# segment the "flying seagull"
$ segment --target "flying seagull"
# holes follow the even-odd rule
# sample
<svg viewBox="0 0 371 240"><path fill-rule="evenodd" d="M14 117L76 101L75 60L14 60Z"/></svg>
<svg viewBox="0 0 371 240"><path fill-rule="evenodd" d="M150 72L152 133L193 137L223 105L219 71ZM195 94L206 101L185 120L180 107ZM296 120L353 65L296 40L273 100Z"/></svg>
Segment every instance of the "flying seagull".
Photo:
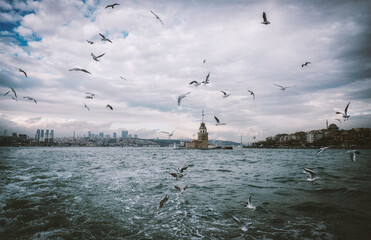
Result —
<svg viewBox="0 0 371 240"><path fill-rule="evenodd" d="M226 98L230 96L230 94L225 93L227 92L221 91L219 91L223 93L223 98Z"/></svg>
<svg viewBox="0 0 371 240"><path fill-rule="evenodd" d="M37 101L33 98L28 96L26 96L22 98L27 98L29 100L34 101L37 105Z"/></svg>
<svg viewBox="0 0 371 240"><path fill-rule="evenodd" d="M160 132L168 134L168 138L170 139L172 137L175 130L174 129L171 133L164 131L162 131Z"/></svg>
<svg viewBox="0 0 371 240"><path fill-rule="evenodd" d="M85 96L85 99L93 99L93 96Z"/></svg>
<svg viewBox="0 0 371 240"><path fill-rule="evenodd" d="M185 174L170 172L168 173L177 180L179 179L177 178L182 178Z"/></svg>
<svg viewBox="0 0 371 240"><path fill-rule="evenodd" d="M307 180L312 182L320 178L318 177L317 177L315 172L309 169L305 168L304 169L304 173L309 174L310 176Z"/></svg>
<svg viewBox="0 0 371 240"><path fill-rule="evenodd" d="M183 189L176 185L174 185L174 188L180 192L180 195L183 195L184 191L188 188L188 184L184 187L183 188Z"/></svg>
<svg viewBox="0 0 371 240"><path fill-rule="evenodd" d="M86 73L91 74L90 72L84 69L76 68L71 68L73 69L69 69L69 71L81 71Z"/></svg>
<svg viewBox="0 0 371 240"><path fill-rule="evenodd" d="M324 151L325 150L329 148L330 147L322 147L324 148L320 148L316 153L316 155L318 155Z"/></svg>
<svg viewBox="0 0 371 240"><path fill-rule="evenodd" d="M342 116L344 119L344 121L348 120L350 116L350 115L347 114L347 112L350 102L349 102L345 108L344 113L338 112L336 112L336 114L340 114L344 115Z"/></svg>
<svg viewBox="0 0 371 240"><path fill-rule="evenodd" d="M90 111L89 107L84 103L84 107L88 109L88 111Z"/></svg>
<svg viewBox="0 0 371 240"><path fill-rule="evenodd" d="M197 81L193 81L188 84L191 85L198 86L202 84Z"/></svg>
<svg viewBox="0 0 371 240"><path fill-rule="evenodd" d="M247 91L251 93L249 94L252 95L254 100L255 100L255 95L253 91L249 90Z"/></svg>
<svg viewBox="0 0 371 240"><path fill-rule="evenodd" d="M284 87L280 85L274 84L275 85L281 88L282 91L285 91L287 89L285 88L290 88L291 86L290 87L288 86ZM296 87L294 86L293 86L291 87Z"/></svg>
<svg viewBox="0 0 371 240"><path fill-rule="evenodd" d="M248 203L243 205L246 206L244 207L251 209L251 210L255 210L256 208L252 203L252 199L251 194L248 199Z"/></svg>
<svg viewBox="0 0 371 240"><path fill-rule="evenodd" d="M90 95L91 95L93 98L96 94L88 92L84 93Z"/></svg>
<svg viewBox="0 0 371 240"><path fill-rule="evenodd" d="M237 217L233 216L232 217L237 223L240 227L242 231L246 232L253 224L252 222L247 223L243 225L242 224L241 222Z"/></svg>
<svg viewBox="0 0 371 240"><path fill-rule="evenodd" d="M103 34L99 33L99 35L100 35L102 39L100 40L105 41L107 41L111 43L112 43L112 41L104 36Z"/></svg>
<svg viewBox="0 0 371 240"><path fill-rule="evenodd" d="M217 123L216 122L216 126L221 125L226 125L226 123L220 123L220 121L215 115L214 117Z"/></svg>
<svg viewBox="0 0 371 240"><path fill-rule="evenodd" d="M210 71L206 77L205 81L202 81L203 84L204 82L204 86L207 84L211 83L209 81L210 73Z"/></svg>
<svg viewBox="0 0 371 240"><path fill-rule="evenodd" d="M354 163L356 160L356 155L361 153L359 152L361 151L355 150L350 150L352 151L347 151L347 153L349 153L351 159Z"/></svg>
<svg viewBox="0 0 371 240"><path fill-rule="evenodd" d="M26 78L27 76L27 74L24 70L20 69L19 68L19 72L22 72L25 76Z"/></svg>
<svg viewBox="0 0 371 240"><path fill-rule="evenodd" d="M157 15L152 11L150 11L156 18L157 19L161 22L162 25L164 25L162 21L161 20L158 15Z"/></svg>
<svg viewBox="0 0 371 240"><path fill-rule="evenodd" d="M112 9L116 6L121 4L115 3L113 4L107 5L105 8L105 9L111 7Z"/></svg>
<svg viewBox="0 0 371 240"><path fill-rule="evenodd" d="M114 108L110 105L108 103L106 107L111 109L112 111L113 109Z"/></svg>
<svg viewBox="0 0 371 240"><path fill-rule="evenodd" d="M94 44L94 42L89 40L85 40L90 44Z"/></svg>
<svg viewBox="0 0 371 240"><path fill-rule="evenodd" d="M15 88L11 88L11 89L15 96L16 99L17 97L17 95L15 90L13 89Z"/></svg>
<svg viewBox="0 0 371 240"><path fill-rule="evenodd" d="M168 201L169 197L168 193L167 195L166 193L165 195L160 202L158 207L157 210L158 210L163 207L164 204Z"/></svg>
<svg viewBox="0 0 371 240"><path fill-rule="evenodd" d="M266 14L264 11L262 17L263 15L263 22L260 23L267 25L271 23L267 20Z"/></svg>
<svg viewBox="0 0 371 240"><path fill-rule="evenodd" d="M92 52L91 54L92 58L96 61L99 61L98 57L99 58L105 55L105 53L102 54L98 56L95 56Z"/></svg>
<svg viewBox="0 0 371 240"><path fill-rule="evenodd" d="M187 95L191 93L189 92L182 94L179 96L178 97L178 107L181 103L181 100L187 96Z"/></svg>
<svg viewBox="0 0 371 240"><path fill-rule="evenodd" d="M204 65L206 63L206 59L204 59L203 61Z"/></svg>
<svg viewBox="0 0 371 240"><path fill-rule="evenodd" d="M120 78L126 81L127 79L121 76L120 77Z"/></svg>
<svg viewBox="0 0 371 240"><path fill-rule="evenodd" d="M307 64L311 64L311 62L305 62L305 63L301 65L303 67L309 65Z"/></svg>
<svg viewBox="0 0 371 240"><path fill-rule="evenodd" d="M189 165L186 165L181 168L178 168L178 171L181 173L186 170L187 170L188 166Z"/></svg>

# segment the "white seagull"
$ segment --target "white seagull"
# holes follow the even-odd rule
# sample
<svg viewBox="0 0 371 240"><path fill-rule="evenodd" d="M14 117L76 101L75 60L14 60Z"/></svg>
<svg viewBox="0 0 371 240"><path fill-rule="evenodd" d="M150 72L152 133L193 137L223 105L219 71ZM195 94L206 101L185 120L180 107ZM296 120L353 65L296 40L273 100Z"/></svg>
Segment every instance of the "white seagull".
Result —
<svg viewBox="0 0 371 240"><path fill-rule="evenodd" d="M329 148L330 147L323 147L319 149L316 153L316 155L318 155L324 151L325 150Z"/></svg>
<svg viewBox="0 0 371 240"><path fill-rule="evenodd" d="M347 153L349 153L351 159L354 163L356 160L356 155L361 153L359 152L361 151L355 150L350 150L352 151L347 151Z"/></svg>
<svg viewBox="0 0 371 240"><path fill-rule="evenodd" d="M91 74L90 72L84 69L76 68L71 68L73 69L69 69L69 71L81 71L86 73Z"/></svg>
<svg viewBox="0 0 371 240"><path fill-rule="evenodd" d="M350 102L349 102L345 108L344 113L338 112L336 112L336 114L340 114L344 115L342 116L344 119L344 121L349 120L350 115L347 114L347 112Z"/></svg>
<svg viewBox="0 0 371 240"><path fill-rule="evenodd" d="M191 93L189 92L182 94L179 96L178 97L178 107L181 103L181 100L187 96L187 95Z"/></svg>
<svg viewBox="0 0 371 240"><path fill-rule="evenodd" d="M306 180L309 181L313 182L318 179L320 178L318 177L317 177L315 172L309 169L305 168L304 169L304 173L308 174L311 176Z"/></svg>
<svg viewBox="0 0 371 240"><path fill-rule="evenodd" d="M280 85L274 84L275 85L281 88L282 91L285 91L287 89L285 88L296 87L294 86L288 86L284 87Z"/></svg>
<svg viewBox="0 0 371 240"><path fill-rule="evenodd" d="M107 41L111 43L112 43L112 41L104 36L103 34L99 33L99 35L100 35L102 39L100 40L105 41Z"/></svg>
<svg viewBox="0 0 371 240"><path fill-rule="evenodd" d="M216 126L221 125L226 125L226 123L220 123L220 121L215 115L214 117L217 123L216 122Z"/></svg>
<svg viewBox="0 0 371 240"><path fill-rule="evenodd" d="M230 94L225 93L227 92L221 91L219 91L223 93L223 98L226 98L230 96Z"/></svg>
<svg viewBox="0 0 371 240"><path fill-rule="evenodd" d="M161 22L162 25L164 25L164 24L158 15L157 15L152 11L150 11L156 18L157 19Z"/></svg>
<svg viewBox="0 0 371 240"><path fill-rule="evenodd" d="M244 207L251 209L251 210L255 210L256 208L252 203L252 199L251 194L248 199L248 203L243 205L246 206Z"/></svg>
<svg viewBox="0 0 371 240"><path fill-rule="evenodd" d="M267 20L266 14L264 11L262 16L263 18L263 22L260 23L267 25L271 23Z"/></svg>
<svg viewBox="0 0 371 240"><path fill-rule="evenodd" d="M171 133L164 131L162 131L160 132L168 134L168 138L170 139L172 137L175 130L174 129Z"/></svg>
<svg viewBox="0 0 371 240"><path fill-rule="evenodd" d="M91 54L92 58L96 61L100 61L101 60L97 59L105 55L105 53L102 54L98 56L95 56L92 52Z"/></svg>
<svg viewBox="0 0 371 240"><path fill-rule="evenodd" d="M237 223L240 227L242 231L246 232L253 224L252 222L247 223L243 225L239 219L237 217L233 216L232 217Z"/></svg>

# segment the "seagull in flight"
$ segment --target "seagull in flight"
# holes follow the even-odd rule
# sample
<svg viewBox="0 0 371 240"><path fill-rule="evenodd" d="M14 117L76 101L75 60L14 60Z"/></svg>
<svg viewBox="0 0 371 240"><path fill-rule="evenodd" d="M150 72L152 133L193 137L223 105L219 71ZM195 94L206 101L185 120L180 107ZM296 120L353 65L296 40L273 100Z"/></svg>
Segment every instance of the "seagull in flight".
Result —
<svg viewBox="0 0 371 240"><path fill-rule="evenodd" d="M301 65L303 67L309 65L307 64L311 64L311 62L305 62L305 63Z"/></svg>
<svg viewBox="0 0 371 240"><path fill-rule="evenodd" d="M120 77L120 78L126 81L127 79L121 76Z"/></svg>
<svg viewBox="0 0 371 240"><path fill-rule="evenodd" d="M271 23L267 20L266 14L264 11L262 16L263 18L263 22L260 23L267 25Z"/></svg>
<svg viewBox="0 0 371 240"><path fill-rule="evenodd" d="M287 89L285 88L290 88L291 86L284 87L280 85L274 84L275 85L281 88L282 91L285 91ZM296 87L294 86L293 86L291 87Z"/></svg>
<svg viewBox="0 0 371 240"><path fill-rule="evenodd" d="M84 103L84 107L88 109L88 111L90 111L89 107Z"/></svg>
<svg viewBox="0 0 371 240"><path fill-rule="evenodd" d="M166 193L165 195L160 202L158 207L157 210L158 210L163 207L164 204L168 201L169 197L168 193L167 195Z"/></svg>
<svg viewBox="0 0 371 240"><path fill-rule="evenodd" d="M202 84L197 81L193 81L189 83L189 85L198 86Z"/></svg>
<svg viewBox="0 0 371 240"><path fill-rule="evenodd" d="M220 123L220 121L215 115L214 117L217 123L216 122L216 126L221 125L226 125L226 123Z"/></svg>
<svg viewBox="0 0 371 240"><path fill-rule="evenodd" d="M359 152L361 151L355 150L350 150L352 151L347 151L347 153L349 153L351 159L354 163L356 160L356 155L361 153Z"/></svg>
<svg viewBox="0 0 371 240"><path fill-rule="evenodd" d="M205 81L202 81L203 84L204 82L204 86L207 84L211 83L209 81L210 73L210 71L206 77Z"/></svg>
<svg viewBox="0 0 371 240"><path fill-rule="evenodd" d="M253 91L249 90L247 91L251 93L249 94L253 96L253 100L255 100L255 95Z"/></svg>
<svg viewBox="0 0 371 240"><path fill-rule="evenodd" d="M183 173L183 171L187 170L187 169L189 165L186 165L181 168L178 168L178 171L181 173Z"/></svg>
<svg viewBox="0 0 371 240"><path fill-rule="evenodd" d="M37 105L37 101L33 98L28 96L26 96L22 98L27 98L29 100L34 101Z"/></svg>
<svg viewBox="0 0 371 240"><path fill-rule="evenodd" d="M230 94L225 93L227 92L221 91L219 91L223 93L223 98L226 98L230 96Z"/></svg>
<svg viewBox="0 0 371 240"><path fill-rule="evenodd" d="M324 148L320 148L316 153L316 155L318 155L330 147L322 147Z"/></svg>
<svg viewBox="0 0 371 240"><path fill-rule="evenodd" d="M233 216L232 215L233 220L237 222L237 223L240 227L242 231L246 232L253 224L252 222L247 223L243 225L239 219L237 217Z"/></svg>
<svg viewBox="0 0 371 240"><path fill-rule="evenodd" d="M181 103L181 100L187 96L187 95L191 93L189 92L182 94L179 96L178 97L178 107Z"/></svg>
<svg viewBox="0 0 371 240"><path fill-rule="evenodd" d="M248 199L248 203L243 205L246 206L244 207L251 209L251 210L255 210L256 208L252 203L252 199L251 194Z"/></svg>
<svg viewBox="0 0 371 240"><path fill-rule="evenodd" d="M112 43L112 41L104 36L103 34L99 33L99 35L100 35L102 39L100 40L105 41L107 41L111 43Z"/></svg>
<svg viewBox="0 0 371 240"><path fill-rule="evenodd" d="M93 98L96 94L88 92L84 93L90 95L91 95Z"/></svg>
<svg viewBox="0 0 371 240"><path fill-rule="evenodd" d="M164 131L162 131L160 132L168 134L168 138L170 139L172 137L175 130L174 129L171 133Z"/></svg>
<svg viewBox="0 0 371 240"><path fill-rule="evenodd" d="M25 76L27 79L27 73L23 70L19 68L19 70L18 68L19 72L22 72Z"/></svg>
<svg viewBox="0 0 371 240"><path fill-rule="evenodd" d="M336 114L340 114L344 115L342 116L344 119L344 121L348 120L350 116L350 115L347 114L347 112L350 102L349 102L345 108L344 113L338 112L336 112Z"/></svg>
<svg viewBox="0 0 371 240"><path fill-rule="evenodd" d="M111 109L112 111L113 109L114 108L110 105L108 103L106 107Z"/></svg>
<svg viewBox="0 0 371 240"><path fill-rule="evenodd" d="M161 22L162 25L164 25L162 21L161 20L158 15L157 15L152 11L150 11L156 18L157 19Z"/></svg>
<svg viewBox="0 0 371 240"><path fill-rule="evenodd" d="M113 10L114 8L114 7L119 5L121 4L115 3L113 4L107 5L105 8L105 9L111 7Z"/></svg>
<svg viewBox="0 0 371 240"><path fill-rule="evenodd" d="M174 184L174 188L180 192L180 195L183 195L184 191L188 188L188 183L185 187L184 186L182 190L179 186L175 185Z"/></svg>
<svg viewBox="0 0 371 240"><path fill-rule="evenodd" d="M179 179L177 178L182 178L185 174L170 172L168 173L177 180Z"/></svg>
<svg viewBox="0 0 371 240"><path fill-rule="evenodd" d="M81 71L86 73L91 74L90 72L84 69L78 68L71 68L73 69L69 69L69 71Z"/></svg>
<svg viewBox="0 0 371 240"><path fill-rule="evenodd" d="M85 96L85 99L93 99L93 96Z"/></svg>
<svg viewBox="0 0 371 240"><path fill-rule="evenodd" d="M304 173L308 174L311 176L306 180L309 181L314 182L316 180L320 178L318 177L317 177L315 172L307 168L304 168Z"/></svg>
<svg viewBox="0 0 371 240"><path fill-rule="evenodd" d="M100 61L101 60L97 59L105 55L105 53L102 54L98 56L95 56L92 52L91 54L92 58L96 61Z"/></svg>
<svg viewBox="0 0 371 240"><path fill-rule="evenodd" d="M85 40L90 44L94 44L94 42L89 40Z"/></svg>

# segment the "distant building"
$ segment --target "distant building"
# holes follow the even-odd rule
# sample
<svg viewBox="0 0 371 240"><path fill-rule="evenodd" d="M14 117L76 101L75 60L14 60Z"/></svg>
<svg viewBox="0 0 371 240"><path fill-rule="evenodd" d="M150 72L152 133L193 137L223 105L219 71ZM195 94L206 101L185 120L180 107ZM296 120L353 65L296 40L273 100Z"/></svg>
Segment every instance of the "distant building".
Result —
<svg viewBox="0 0 371 240"><path fill-rule="evenodd" d="M102 132L100 132L99 135L100 138L103 138L104 137L104 133Z"/></svg>
<svg viewBox="0 0 371 240"><path fill-rule="evenodd" d="M306 134L306 142L309 143L313 143L321 139L324 135L319 131L311 131L307 133Z"/></svg>
<svg viewBox="0 0 371 240"><path fill-rule="evenodd" d="M127 139L128 137L128 131L122 131L121 136L122 138Z"/></svg>
<svg viewBox="0 0 371 240"><path fill-rule="evenodd" d="M138 135L136 134L134 134L134 138L137 139L138 137Z"/></svg>
<svg viewBox="0 0 371 240"><path fill-rule="evenodd" d="M92 135L91 131L88 131L88 138L91 139L92 137Z"/></svg>
<svg viewBox="0 0 371 240"><path fill-rule="evenodd" d="M40 141L44 141L44 131L42 128L40 136Z"/></svg>
<svg viewBox="0 0 371 240"><path fill-rule="evenodd" d="M54 140L54 130L50 130L50 142L53 142Z"/></svg>
<svg viewBox="0 0 371 240"><path fill-rule="evenodd" d="M37 129L35 136L35 141L38 141L36 142L40 141L40 136L41 132L40 129Z"/></svg>
<svg viewBox="0 0 371 240"><path fill-rule="evenodd" d="M49 140L49 130L48 128L45 132L45 142L48 142Z"/></svg>
<svg viewBox="0 0 371 240"><path fill-rule="evenodd" d="M115 131L113 134L113 138L117 138L117 133Z"/></svg>
<svg viewBox="0 0 371 240"><path fill-rule="evenodd" d="M208 134L206 126L204 122L204 114L202 111L202 121L200 126L199 129L198 135L198 139L191 142L186 142L186 148L189 149L208 149Z"/></svg>

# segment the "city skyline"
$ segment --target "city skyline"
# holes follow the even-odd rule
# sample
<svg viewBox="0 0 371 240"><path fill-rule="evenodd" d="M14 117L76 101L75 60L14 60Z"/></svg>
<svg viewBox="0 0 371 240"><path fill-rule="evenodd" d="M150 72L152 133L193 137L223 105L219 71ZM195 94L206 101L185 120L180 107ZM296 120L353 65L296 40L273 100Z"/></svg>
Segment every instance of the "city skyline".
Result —
<svg viewBox="0 0 371 240"><path fill-rule="evenodd" d="M256 135L256 142L278 133L304 131L324 128L326 119L331 123L337 123L336 118L341 118L335 111L343 112L346 105L350 102L348 112L351 116L349 120L336 125L343 129L371 127L371 108L369 103L371 98L370 77L370 17L368 13L371 3L363 1L294 2L290 1L212 1L193 2L171 1L127 1L112 9L105 9L105 3L96 1L53 2L52 1L26 1L0 2L0 55L3 60L0 64L0 131L34 133L34 129L54 129L58 137L71 136L73 131L86 134L93 129L97 132L116 132L119 137L122 131L127 131L144 138L167 138L160 131L174 132L174 139L195 139L203 108L210 139L232 140L239 143L241 134L248 142ZM203 81L209 72L210 85L196 87L188 84L192 81ZM17 102L7 95L2 96L13 87L19 96ZM67 71L73 68L85 68L93 74ZM177 100L178 96L191 91L178 107ZM261 24L263 10L267 15L270 25ZM226 126L215 126L214 116L225 122ZM112 43L100 41L99 32L111 39ZM160 16L164 24L159 23L150 12L151 10ZM96 94L92 100L84 98L87 91ZM97 55L105 53L98 61L91 58L90 53ZM293 87L283 91L274 84ZM24 96L32 96L38 103L27 100ZM226 91L231 96L224 98L220 91ZM247 90L252 90L256 96L255 101ZM113 110L106 108L107 103L113 106ZM20 70L27 72L27 78ZM90 45L87 40L95 42Z"/></svg>

